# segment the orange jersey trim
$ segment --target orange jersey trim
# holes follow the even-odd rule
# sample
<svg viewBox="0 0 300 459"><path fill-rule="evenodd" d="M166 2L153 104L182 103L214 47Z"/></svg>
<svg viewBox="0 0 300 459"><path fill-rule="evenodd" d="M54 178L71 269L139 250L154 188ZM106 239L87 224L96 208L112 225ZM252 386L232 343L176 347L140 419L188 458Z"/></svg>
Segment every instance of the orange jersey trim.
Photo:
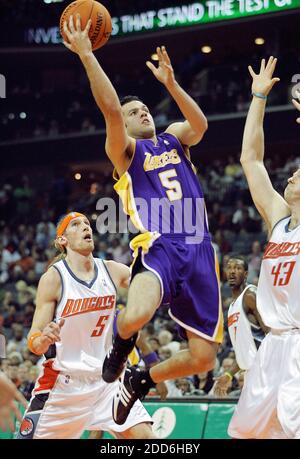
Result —
<svg viewBox="0 0 300 459"><path fill-rule="evenodd" d="M34 393L41 391L52 390L56 382L57 378L60 373L60 372L53 369L53 360L49 360L51 361L46 361L43 365L43 374L38 378L37 382L37 386L34 390Z"/></svg>

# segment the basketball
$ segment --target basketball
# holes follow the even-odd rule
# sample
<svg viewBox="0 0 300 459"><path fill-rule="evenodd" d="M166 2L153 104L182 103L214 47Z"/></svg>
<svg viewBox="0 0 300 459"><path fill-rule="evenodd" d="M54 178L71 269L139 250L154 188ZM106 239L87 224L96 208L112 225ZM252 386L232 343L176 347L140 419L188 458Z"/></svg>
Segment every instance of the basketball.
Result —
<svg viewBox="0 0 300 459"><path fill-rule="evenodd" d="M73 15L74 25L76 18L76 14L80 13L81 21L81 26L82 30L86 27L88 20L91 19L92 23L89 32L89 37L91 41L93 50L96 50L105 45L111 35L112 29L112 23L110 14L106 8L99 2L92 0L78 0L80 1L75 1L68 5L63 12L60 19L60 32L65 42L69 42L64 32L63 27L65 21L69 21L70 16Z"/></svg>

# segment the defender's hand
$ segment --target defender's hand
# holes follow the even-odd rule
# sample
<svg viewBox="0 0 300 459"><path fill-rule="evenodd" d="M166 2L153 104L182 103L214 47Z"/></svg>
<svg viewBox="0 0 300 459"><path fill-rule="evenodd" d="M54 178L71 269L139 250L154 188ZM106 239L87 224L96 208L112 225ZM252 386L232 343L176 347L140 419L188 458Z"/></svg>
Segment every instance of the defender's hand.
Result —
<svg viewBox="0 0 300 459"><path fill-rule="evenodd" d="M247 66L253 80L252 87L252 93L259 93L267 96L276 82L280 81L278 77L272 78L277 62L277 58L271 56L268 61L267 65L265 65L265 59L262 59L261 64L260 70L259 74L256 74L251 66Z"/></svg>
<svg viewBox="0 0 300 459"><path fill-rule="evenodd" d="M157 53L159 60L159 64L158 68L156 67L149 61L146 62L147 67L151 70L156 78L163 84L168 88L168 87L172 86L176 82L172 65L169 57L165 47L163 45L161 48L157 46Z"/></svg>
<svg viewBox="0 0 300 459"><path fill-rule="evenodd" d="M297 89L296 93L297 99L298 97L299 102L294 99L292 101L293 105L300 111L300 90L298 89ZM297 123L300 124L300 117L296 119Z"/></svg>
<svg viewBox="0 0 300 459"><path fill-rule="evenodd" d="M88 34L91 24L91 19L89 19L86 26L84 30L81 29L81 23L80 14L76 14L76 25L74 26L73 14L69 17L69 22L65 21L63 27L64 27L64 31L70 43L63 42L67 48L81 56L88 54L92 52L92 47L90 39Z"/></svg>

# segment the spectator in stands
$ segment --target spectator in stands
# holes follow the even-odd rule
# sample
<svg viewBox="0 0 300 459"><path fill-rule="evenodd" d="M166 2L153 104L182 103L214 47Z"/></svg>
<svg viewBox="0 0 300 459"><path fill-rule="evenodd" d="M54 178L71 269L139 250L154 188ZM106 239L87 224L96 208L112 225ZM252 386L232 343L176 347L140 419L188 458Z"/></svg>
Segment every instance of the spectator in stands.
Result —
<svg viewBox="0 0 300 459"><path fill-rule="evenodd" d="M217 244L222 254L226 254L227 253L231 250L231 246L224 236L224 234L221 230L217 230L214 235L213 239L215 244Z"/></svg>
<svg viewBox="0 0 300 459"><path fill-rule="evenodd" d="M20 259L15 263L11 265L12 268L17 266L20 267L22 273L27 273L30 269L34 267L34 259L29 250L27 249L25 241L21 241L19 244L18 248L18 252L20 255Z"/></svg>
<svg viewBox="0 0 300 459"><path fill-rule="evenodd" d="M195 389L192 382L187 378L179 378L181 379L177 379L175 382L176 387L179 389L182 396L191 396L193 393Z"/></svg>
<svg viewBox="0 0 300 459"><path fill-rule="evenodd" d="M12 337L9 341L7 347L7 353L9 353L11 349L14 345L16 350L20 353L21 353L23 348L27 346L27 340L24 334L24 328L22 324L16 323L11 326L12 330Z"/></svg>
<svg viewBox="0 0 300 459"><path fill-rule="evenodd" d="M240 371L238 375L237 380L238 386L229 393L229 397L232 398L239 398L240 395L243 388L244 382L244 377L245 373L244 371Z"/></svg>
<svg viewBox="0 0 300 459"><path fill-rule="evenodd" d="M172 333L167 330L161 330L158 335L158 339L161 346L164 346L168 344L172 341L173 338Z"/></svg>
<svg viewBox="0 0 300 459"><path fill-rule="evenodd" d="M22 319L22 323L24 328L25 334L26 336L31 326L35 308L35 306L33 302L30 302L25 305L25 308Z"/></svg>
<svg viewBox="0 0 300 459"><path fill-rule="evenodd" d="M232 223L237 230L241 229L242 226L244 222L245 216L246 215L250 217L248 218L254 219L255 217L255 211L253 207L251 206L245 206L242 200L238 200L236 203L236 210L233 215L232 219Z"/></svg>
<svg viewBox="0 0 300 459"><path fill-rule="evenodd" d="M5 292L4 290L4 296L2 300L2 305L3 311L7 309L12 303L13 305L13 295L11 291L6 290Z"/></svg>
<svg viewBox="0 0 300 459"><path fill-rule="evenodd" d="M28 220L29 215L32 209L32 203L34 192L30 185L29 180L27 176L23 176L20 185L16 187L13 193L16 203L16 212L18 220L23 222Z"/></svg>
<svg viewBox="0 0 300 459"><path fill-rule="evenodd" d="M116 252L116 249L113 258L114 256L114 261L128 265L131 263L131 258L130 252L128 249L128 244L123 243L119 243L119 247L120 247L119 253Z"/></svg>
<svg viewBox="0 0 300 459"><path fill-rule="evenodd" d="M221 372L224 373L228 371L229 371L232 366L234 362L234 359L229 357L225 357L227 358L224 358L221 364Z"/></svg>
<svg viewBox="0 0 300 459"><path fill-rule="evenodd" d="M170 349L166 346L161 346L158 351L159 357L161 361L164 361L171 357L172 357L172 353L171 349Z"/></svg>
<svg viewBox="0 0 300 459"><path fill-rule="evenodd" d="M154 335L153 337L150 337L148 341L149 341L149 345L151 346L153 352L157 352L159 350L160 344L158 338L157 339Z"/></svg>
<svg viewBox="0 0 300 459"><path fill-rule="evenodd" d="M18 251L17 245L12 240L8 242L2 253L2 269L8 271L15 263L21 259L20 253Z"/></svg>
<svg viewBox="0 0 300 459"><path fill-rule="evenodd" d="M99 241L98 246L97 257L98 257L102 259L106 259L107 255L107 248L108 250L107 243L104 241Z"/></svg>
<svg viewBox="0 0 300 459"><path fill-rule="evenodd" d="M213 375L213 371L208 371L210 372L206 372L200 373L194 376L194 383L195 389L198 391L198 395L208 395L212 388L214 383Z"/></svg>
<svg viewBox="0 0 300 459"><path fill-rule="evenodd" d="M5 329L5 336L9 336L11 331L11 327L16 323L18 319L17 314L16 305L14 304L9 304L11 305L7 306L2 314L3 320L3 326Z"/></svg>
<svg viewBox="0 0 300 459"><path fill-rule="evenodd" d="M18 388L19 390L24 396L26 400L29 400L31 396L31 391L28 395L28 391L26 394L26 388L28 388L29 378L29 370L27 365L24 365L24 363L21 363L18 367L18 379L20 383Z"/></svg>
<svg viewBox="0 0 300 459"><path fill-rule="evenodd" d="M229 156L227 165L225 168L224 173L226 177L233 179L236 177L240 176L243 173L241 165L235 161L233 156Z"/></svg>
<svg viewBox="0 0 300 459"><path fill-rule="evenodd" d="M32 353L28 350L27 345L26 346L22 351L22 356L25 363L30 362L31 362L32 365L36 365L40 360L40 357Z"/></svg>
<svg viewBox="0 0 300 459"><path fill-rule="evenodd" d="M47 256L43 248L38 247L37 249L36 247L34 254L35 264L34 268L35 274L39 277L45 272L47 267L48 261Z"/></svg>
<svg viewBox="0 0 300 459"><path fill-rule="evenodd" d="M26 282L22 280L20 280L16 283L17 297L17 301L19 306L21 307L25 306L28 302L33 301L36 291L36 289L28 286Z"/></svg>
<svg viewBox="0 0 300 459"><path fill-rule="evenodd" d="M209 222L212 233L220 229L224 229L228 226L227 223L228 220L226 215L219 202L213 202L212 212L209 212Z"/></svg>
<svg viewBox="0 0 300 459"><path fill-rule="evenodd" d="M52 229L46 222L42 222L37 225L36 231L36 235L35 240L37 245L39 249L44 250L48 247L50 242L53 240L54 234Z"/></svg>
<svg viewBox="0 0 300 459"><path fill-rule="evenodd" d="M15 362L14 358L16 357L12 355L11 360L9 358L9 362L7 371L7 375L12 382L13 382L18 389L21 383L21 382L18 377L18 375L19 363L13 363Z"/></svg>
<svg viewBox="0 0 300 459"><path fill-rule="evenodd" d="M18 375L19 379L21 382L20 387L19 385L19 390L23 395L27 401L29 401L31 397L32 391L34 387L37 378L40 372L39 368L37 366L31 365L29 368L24 361L24 363L19 366Z"/></svg>

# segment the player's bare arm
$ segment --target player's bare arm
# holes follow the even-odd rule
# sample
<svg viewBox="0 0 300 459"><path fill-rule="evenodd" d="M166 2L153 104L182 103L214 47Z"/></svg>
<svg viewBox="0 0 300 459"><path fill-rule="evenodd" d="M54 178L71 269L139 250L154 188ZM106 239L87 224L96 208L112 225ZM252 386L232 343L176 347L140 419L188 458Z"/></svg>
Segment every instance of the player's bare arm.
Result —
<svg viewBox="0 0 300 459"><path fill-rule="evenodd" d="M64 319L61 320L59 324L53 322L54 313L56 305L59 300L61 293L61 282L60 277L56 269L52 267L41 277L38 287L36 302L36 307L31 328L28 335L28 341L31 337L36 336L32 342L32 345L34 353L41 355L48 351L49 346L60 340L60 330L64 323Z"/></svg>
<svg viewBox="0 0 300 459"><path fill-rule="evenodd" d="M273 78L273 74L275 70L277 59L271 56L266 64L264 58L261 62L260 72L256 74L250 65L248 68L253 79L252 86L252 93L260 96L254 96L249 109L244 132L241 159L241 163L247 179L249 187L255 206L267 225L269 233L277 222L290 214L289 206L280 194L274 190L267 171L264 165L264 136L263 125L266 103L266 99L260 97L268 95L275 83L279 81L279 78Z"/></svg>
<svg viewBox="0 0 300 459"><path fill-rule="evenodd" d="M134 140L127 134L120 104L117 94L112 84L97 60L92 51L92 46L88 34L91 23L90 19L85 29L81 30L81 24L80 15L76 14L76 18L70 17L69 22L64 22L64 31L68 39L69 43L64 41L64 45L70 50L77 53L85 69L90 82L92 93L97 104L105 119L107 136L106 139L106 152L120 176L127 170L134 147Z"/></svg>
<svg viewBox="0 0 300 459"><path fill-rule="evenodd" d="M259 313L257 308L256 299L257 290L255 287L251 287L249 288L248 288L243 297L243 307L246 314L252 314L265 334L269 332L269 328L265 326Z"/></svg>
<svg viewBox="0 0 300 459"><path fill-rule="evenodd" d="M186 121L171 124L166 131L176 136L183 145L189 146L196 145L202 138L207 128L207 122L206 118L201 110L194 100L188 95L178 83L175 78L174 71L168 54L164 46L156 48L159 60L159 66L155 67L151 62L147 61L146 65L152 71L154 75L166 88L177 104L183 115Z"/></svg>
<svg viewBox="0 0 300 459"><path fill-rule="evenodd" d="M117 288L128 288L129 286L130 274L130 268L127 266L121 263L116 262L112 260L107 260L109 261L104 261L105 264L113 281Z"/></svg>
<svg viewBox="0 0 300 459"><path fill-rule="evenodd" d="M296 94L296 95L298 99L298 101L294 99L292 101L293 105L294 103L295 108L297 108L299 112L300 110L300 93L299 89L297 89ZM300 118L299 116L296 120L299 125L300 123Z"/></svg>

